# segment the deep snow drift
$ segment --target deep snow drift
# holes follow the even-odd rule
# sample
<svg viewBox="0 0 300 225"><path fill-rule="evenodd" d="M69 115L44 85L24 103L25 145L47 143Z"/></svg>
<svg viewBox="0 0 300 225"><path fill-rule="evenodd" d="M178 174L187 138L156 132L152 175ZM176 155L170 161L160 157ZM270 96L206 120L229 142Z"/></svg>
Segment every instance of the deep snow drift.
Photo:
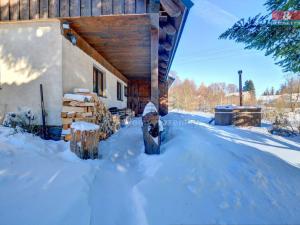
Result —
<svg viewBox="0 0 300 225"><path fill-rule="evenodd" d="M163 119L167 124L165 139L161 148L164 154L158 156L148 156L143 153L143 144L140 118L136 119L127 127L122 129L106 141L100 143L101 160L87 161L80 160L68 150L68 143L45 141L27 134L10 135L11 129L0 127L0 224L75 225L99 224L108 225L158 225L181 224L265 224L300 223L300 137L290 139L269 135L265 128L239 128L208 125L209 118L199 114L171 113Z"/></svg>

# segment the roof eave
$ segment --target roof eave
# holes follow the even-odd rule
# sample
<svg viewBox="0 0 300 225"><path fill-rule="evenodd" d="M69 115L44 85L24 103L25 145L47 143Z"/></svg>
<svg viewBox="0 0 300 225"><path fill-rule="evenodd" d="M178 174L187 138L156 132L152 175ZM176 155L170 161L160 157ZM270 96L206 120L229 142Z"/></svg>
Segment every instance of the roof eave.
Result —
<svg viewBox="0 0 300 225"><path fill-rule="evenodd" d="M183 16L182 22L179 29L176 39L173 51L172 51L170 63L169 63L167 71L167 77L169 73L178 47L180 39L181 39L182 33L184 29L189 13L189 12L191 8L194 4L192 1L188 0L182 0L182 2L186 7Z"/></svg>

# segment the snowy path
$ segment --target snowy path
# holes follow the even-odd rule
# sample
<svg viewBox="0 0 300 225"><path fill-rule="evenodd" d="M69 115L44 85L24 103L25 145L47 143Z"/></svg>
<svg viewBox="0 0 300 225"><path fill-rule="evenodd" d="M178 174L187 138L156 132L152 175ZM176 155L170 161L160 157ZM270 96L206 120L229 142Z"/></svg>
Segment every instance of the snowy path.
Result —
<svg viewBox="0 0 300 225"><path fill-rule="evenodd" d="M168 122L168 131L165 142L162 146L163 154L159 156L148 156L144 155L140 120L121 130L107 141L101 142L100 149L103 159L95 161L80 161L67 150L67 145L62 142L45 142L27 135L7 136L7 130L0 127L0 224L31 224L92 225L96 224L113 225L158 225L181 224L300 224L300 137L288 139L268 134L265 128L240 129L232 127L222 127L207 125L208 118L203 115L171 113L163 119Z"/></svg>
<svg viewBox="0 0 300 225"><path fill-rule="evenodd" d="M134 200L132 194L132 188L139 180L141 176L140 172L137 169L138 163L137 158L142 153L143 145L141 127L137 119L133 124L128 126L108 140L100 144L100 147L103 160L97 171L90 196L92 212L91 225L98 224L100 220L104 224L124 225L124 218L126 218L126 224L139 224L135 217L136 211L135 213Z"/></svg>

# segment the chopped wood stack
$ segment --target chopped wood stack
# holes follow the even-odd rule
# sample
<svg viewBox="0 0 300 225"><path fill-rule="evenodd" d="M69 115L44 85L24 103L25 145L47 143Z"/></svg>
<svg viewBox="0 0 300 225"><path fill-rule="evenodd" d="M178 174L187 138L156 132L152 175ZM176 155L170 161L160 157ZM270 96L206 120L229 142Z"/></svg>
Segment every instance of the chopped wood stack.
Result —
<svg viewBox="0 0 300 225"><path fill-rule="evenodd" d="M99 132L99 126L92 123L82 122L74 122L71 126L71 136L70 147L71 151L75 153L79 158L84 159L97 159L98 157Z"/></svg>
<svg viewBox="0 0 300 225"><path fill-rule="evenodd" d="M98 105L97 103L96 110L97 123L100 127L100 140L102 140L107 138L114 133L119 129L120 129L120 119L118 115L112 115L109 111L101 101L100 100Z"/></svg>
<svg viewBox="0 0 300 225"><path fill-rule="evenodd" d="M99 126L99 136L100 140L106 139L120 128L120 118L116 115L112 116L103 103L99 99L96 93L91 93L85 89L75 89L73 94L65 94L63 100L63 105L61 115L63 127L62 136L65 141L70 141L72 137L70 131L71 124L74 122L83 121L100 125Z"/></svg>

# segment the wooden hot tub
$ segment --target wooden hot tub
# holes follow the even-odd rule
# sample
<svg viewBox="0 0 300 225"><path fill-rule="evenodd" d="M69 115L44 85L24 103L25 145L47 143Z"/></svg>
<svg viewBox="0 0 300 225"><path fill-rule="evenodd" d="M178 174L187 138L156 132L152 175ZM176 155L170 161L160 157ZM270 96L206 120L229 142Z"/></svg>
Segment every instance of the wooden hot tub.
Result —
<svg viewBox="0 0 300 225"><path fill-rule="evenodd" d="M247 106L217 106L215 109L215 125L228 126L228 125L243 126L255 126L257 127L261 126L261 108L259 107Z"/></svg>

